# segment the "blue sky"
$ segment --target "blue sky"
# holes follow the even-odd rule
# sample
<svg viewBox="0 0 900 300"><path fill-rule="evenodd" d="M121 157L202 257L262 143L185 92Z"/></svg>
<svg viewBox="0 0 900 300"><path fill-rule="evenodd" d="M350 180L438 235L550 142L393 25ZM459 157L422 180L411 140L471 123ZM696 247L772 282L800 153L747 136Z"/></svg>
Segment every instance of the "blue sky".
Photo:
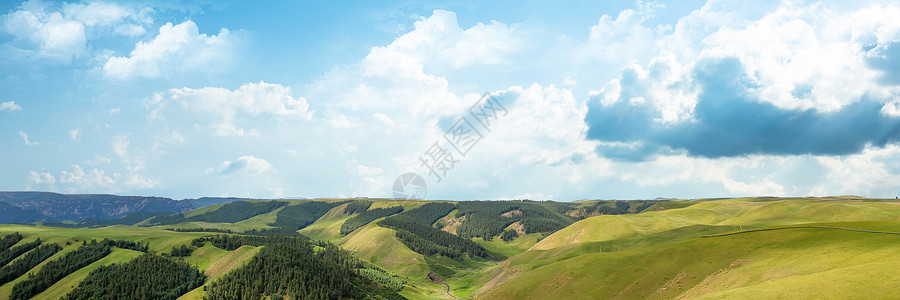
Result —
<svg viewBox="0 0 900 300"><path fill-rule="evenodd" d="M0 189L163 196L177 198L208 196L285 197L391 197L395 178L410 171L426 179L429 199L629 199L667 197L853 195L894 198L900 193L900 6L894 1L708 1L585 1L541 2L349 3L181 1L4 1L0 10ZM448 145L445 136L487 92L503 108L464 155ZM424 163L435 153L456 153L433 175Z"/></svg>

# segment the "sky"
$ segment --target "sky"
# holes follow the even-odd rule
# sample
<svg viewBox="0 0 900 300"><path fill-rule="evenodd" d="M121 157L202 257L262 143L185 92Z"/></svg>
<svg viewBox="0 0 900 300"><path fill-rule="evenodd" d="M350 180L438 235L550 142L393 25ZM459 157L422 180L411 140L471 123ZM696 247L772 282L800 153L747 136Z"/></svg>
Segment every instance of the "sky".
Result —
<svg viewBox="0 0 900 300"><path fill-rule="evenodd" d="M402 1L316 2L286 1L38 1L0 1L0 189L159 196L177 199L216 196L265 198L326 197L393 197L398 177L403 184L415 177L426 199L520 199L551 200L853 195L894 198L900 194L900 5L895 1L748 1L727 0L631 1L451 1L428 4Z"/></svg>

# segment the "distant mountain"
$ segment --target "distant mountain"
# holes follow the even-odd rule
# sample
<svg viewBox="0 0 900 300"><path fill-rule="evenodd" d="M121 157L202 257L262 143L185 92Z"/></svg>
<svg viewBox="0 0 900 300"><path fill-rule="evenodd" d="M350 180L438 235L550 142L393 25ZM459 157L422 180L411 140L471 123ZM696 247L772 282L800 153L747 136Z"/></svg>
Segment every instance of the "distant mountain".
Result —
<svg viewBox="0 0 900 300"><path fill-rule="evenodd" d="M186 201L191 203L194 208L199 208L213 205L233 202L238 201L249 200L248 198L226 197L203 197L196 199L185 199L181 201Z"/></svg>
<svg viewBox="0 0 900 300"><path fill-rule="evenodd" d="M178 201L167 198L157 197L123 196L100 194L75 194L71 195L45 192L0 192L0 223L28 223L40 221L55 222L70 220L77 221L89 218L99 220L104 220L116 218L136 212L169 212L176 213L194 209L190 201Z"/></svg>

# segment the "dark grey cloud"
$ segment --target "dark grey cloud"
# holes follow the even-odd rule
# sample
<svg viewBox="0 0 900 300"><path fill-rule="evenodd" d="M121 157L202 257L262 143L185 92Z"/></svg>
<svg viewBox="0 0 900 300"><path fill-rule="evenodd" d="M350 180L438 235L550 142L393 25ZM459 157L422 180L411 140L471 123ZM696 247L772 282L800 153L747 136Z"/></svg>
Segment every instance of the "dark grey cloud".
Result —
<svg viewBox="0 0 900 300"><path fill-rule="evenodd" d="M659 114L651 104L620 101L607 105L602 105L598 99L590 99L585 122L589 127L587 138L612 143L597 148L598 154L611 158L627 160L643 160L655 154L684 151L693 156L716 158L755 154L796 155L802 154L839 155L858 153L868 145L881 146L900 141L900 118L885 116L881 112L884 103L864 98L833 112L822 112L812 109L783 109L767 102L760 101L753 92L753 82L737 58L721 58L704 58L695 65L690 76L699 93L692 120L667 125L655 121Z"/></svg>

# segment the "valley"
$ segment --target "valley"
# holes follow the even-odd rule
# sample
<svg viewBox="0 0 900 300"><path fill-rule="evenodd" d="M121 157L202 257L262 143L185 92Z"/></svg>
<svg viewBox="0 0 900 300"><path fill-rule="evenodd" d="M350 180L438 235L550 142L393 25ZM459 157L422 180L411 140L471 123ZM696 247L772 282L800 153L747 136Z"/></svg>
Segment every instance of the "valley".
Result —
<svg viewBox="0 0 900 300"><path fill-rule="evenodd" d="M43 299L89 295L92 273L117 271L107 266L153 261L190 274L179 262L201 274L198 283L176 296L180 299L229 299L233 295L278 297L400 299L665 299L883 297L882 291L893 289L900 276L893 272L900 264L900 200L847 197L806 198L741 198L727 199L546 202L526 201L426 201L379 199L235 200L187 211L146 215L126 215L99 223L70 220L64 228L42 223L0 225L2 253L38 240L44 245L57 244L61 249L0 286L0 298L11 298L14 288L52 262L95 241L121 241L147 246L146 253L109 244L109 253L61 277L33 297ZM292 283L265 280L266 274L291 274ZM6 270L29 255L27 250L5 265ZM145 256L161 256L159 263ZM172 291L187 287L173 286Z"/></svg>

